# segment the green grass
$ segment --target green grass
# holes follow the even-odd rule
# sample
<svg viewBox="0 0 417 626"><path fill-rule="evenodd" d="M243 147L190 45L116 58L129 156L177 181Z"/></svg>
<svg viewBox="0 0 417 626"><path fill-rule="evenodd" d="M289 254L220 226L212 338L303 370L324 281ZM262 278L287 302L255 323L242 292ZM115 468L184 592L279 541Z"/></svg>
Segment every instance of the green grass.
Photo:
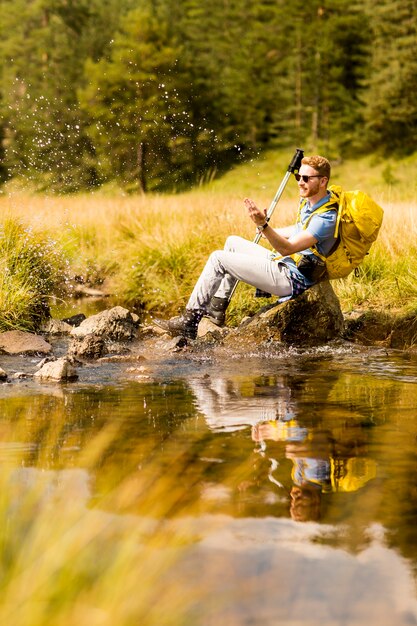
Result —
<svg viewBox="0 0 417 626"><path fill-rule="evenodd" d="M58 243L41 232L34 233L30 227L25 227L17 220L10 218L3 223L0 235L0 331L12 329L34 330L48 314L50 296L62 293L66 278L66 262Z"/></svg>
<svg viewBox="0 0 417 626"><path fill-rule="evenodd" d="M269 206L285 174L293 151L267 151L257 159L237 166L225 175L186 193L170 195L127 196L117 191L60 197L28 196L10 191L0 198L3 215L13 215L21 231L3 236L0 262L3 268L0 289L0 328L33 328L50 296L72 282L63 277L62 269L66 262L70 278L77 276L92 286L101 286L103 282L119 303L139 309L166 315L176 314L186 303L192 288L211 251L222 247L227 236L235 233L253 240L254 229L243 207L243 197L250 196L262 207ZM370 156L350 161L333 162L332 182L348 189L362 189L371 195L385 210L384 222L378 239L361 268L360 275L332 283L345 311L361 308L392 310L417 310L417 286L415 207L417 154L398 161L389 161ZM228 322L234 324L264 305L266 301L253 299L254 290L240 284L228 312ZM273 216L273 226L286 225L294 220L299 188L291 177ZM25 254L14 254L20 246L25 247ZM38 264L36 271L31 271L35 259Z"/></svg>

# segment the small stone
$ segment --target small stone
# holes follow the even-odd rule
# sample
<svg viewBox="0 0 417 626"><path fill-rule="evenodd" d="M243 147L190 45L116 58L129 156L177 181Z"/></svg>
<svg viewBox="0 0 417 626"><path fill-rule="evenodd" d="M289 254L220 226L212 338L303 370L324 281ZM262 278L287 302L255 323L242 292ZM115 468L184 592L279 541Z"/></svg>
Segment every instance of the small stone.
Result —
<svg viewBox="0 0 417 626"><path fill-rule="evenodd" d="M33 375L26 372L16 372L12 374L11 378L14 379L22 379L31 378Z"/></svg>
<svg viewBox="0 0 417 626"><path fill-rule="evenodd" d="M72 327L76 327L80 325L86 318L86 316L82 313L78 314L76 314L72 316L62 319L61 321L71 326Z"/></svg>
<svg viewBox="0 0 417 626"><path fill-rule="evenodd" d="M41 327L41 332L52 335L66 335L70 334L72 330L72 326L62 321L53 319L48 319Z"/></svg>
<svg viewBox="0 0 417 626"><path fill-rule="evenodd" d="M52 362L49 362L43 365L41 369L34 374L35 377L42 380L61 381L67 381L76 380L78 376L74 368L65 357Z"/></svg>

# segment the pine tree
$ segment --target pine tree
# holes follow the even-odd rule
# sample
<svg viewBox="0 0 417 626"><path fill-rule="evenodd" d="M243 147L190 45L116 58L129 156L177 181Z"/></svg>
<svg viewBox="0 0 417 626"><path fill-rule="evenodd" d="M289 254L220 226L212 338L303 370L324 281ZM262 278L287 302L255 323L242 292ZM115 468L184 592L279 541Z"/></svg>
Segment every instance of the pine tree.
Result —
<svg viewBox="0 0 417 626"><path fill-rule="evenodd" d="M3 143L5 152L4 162L10 175L17 175L29 178L42 178L42 184L61 190L74 190L97 181L94 166L85 164L92 155L92 147L83 131L84 121L78 108L77 89L82 78L85 57L101 54L105 46L102 30L95 30L97 37L92 36L92 23L100 23L97 12L101 4L100 0L31 0L3 0L4 36L0 45L1 56L3 60L1 81L3 94L2 111L5 139ZM111 33L107 27L107 37ZM114 7L114 1L109 4Z"/></svg>
<svg viewBox="0 0 417 626"><path fill-rule="evenodd" d="M175 157L180 151L185 129L191 124L184 109L178 72L180 49L171 42L170 22L162 17L154 6L134 10L128 14L115 38L109 58L96 63L89 61L86 67L88 82L79 94L81 106L90 119L88 130L100 163L100 174L103 179L117 178L125 185L147 189L153 178L163 185L165 179L175 180Z"/></svg>
<svg viewBox="0 0 417 626"><path fill-rule="evenodd" d="M417 102L415 96L417 89L417 3L413 0L404 0L400 2L391 0L368 0L367 10L372 17L371 25L373 34L370 71L367 81L366 105L364 114L366 122L366 145L371 149L378 149L386 153L392 152L407 153L414 151L417 139Z"/></svg>

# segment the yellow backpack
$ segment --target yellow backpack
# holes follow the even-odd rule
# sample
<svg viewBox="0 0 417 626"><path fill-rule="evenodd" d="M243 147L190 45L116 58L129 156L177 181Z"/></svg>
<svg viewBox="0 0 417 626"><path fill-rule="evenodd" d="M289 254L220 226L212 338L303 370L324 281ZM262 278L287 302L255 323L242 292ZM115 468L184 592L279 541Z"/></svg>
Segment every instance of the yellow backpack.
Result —
<svg viewBox="0 0 417 626"><path fill-rule="evenodd" d="M337 240L336 246L327 257L323 257L313 245L312 249L315 255L322 259L326 263L327 277L333 279L345 277L358 267L368 253L372 244L377 238L383 219L383 209L371 198L365 193L359 190L351 191L343 191L340 186L333 185L328 188L331 193L331 204L335 199L339 205L335 233ZM326 212L330 208L328 203L315 211L312 215Z"/></svg>

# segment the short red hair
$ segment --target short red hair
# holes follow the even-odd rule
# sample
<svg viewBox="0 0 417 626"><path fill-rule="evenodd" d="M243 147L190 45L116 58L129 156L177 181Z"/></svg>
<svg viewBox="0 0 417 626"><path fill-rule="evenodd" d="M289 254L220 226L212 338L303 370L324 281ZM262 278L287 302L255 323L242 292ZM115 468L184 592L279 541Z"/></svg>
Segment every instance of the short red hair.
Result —
<svg viewBox="0 0 417 626"><path fill-rule="evenodd" d="M330 179L331 167L330 162L324 157L317 155L307 156L302 159L301 163L309 166L316 170L319 175Z"/></svg>

